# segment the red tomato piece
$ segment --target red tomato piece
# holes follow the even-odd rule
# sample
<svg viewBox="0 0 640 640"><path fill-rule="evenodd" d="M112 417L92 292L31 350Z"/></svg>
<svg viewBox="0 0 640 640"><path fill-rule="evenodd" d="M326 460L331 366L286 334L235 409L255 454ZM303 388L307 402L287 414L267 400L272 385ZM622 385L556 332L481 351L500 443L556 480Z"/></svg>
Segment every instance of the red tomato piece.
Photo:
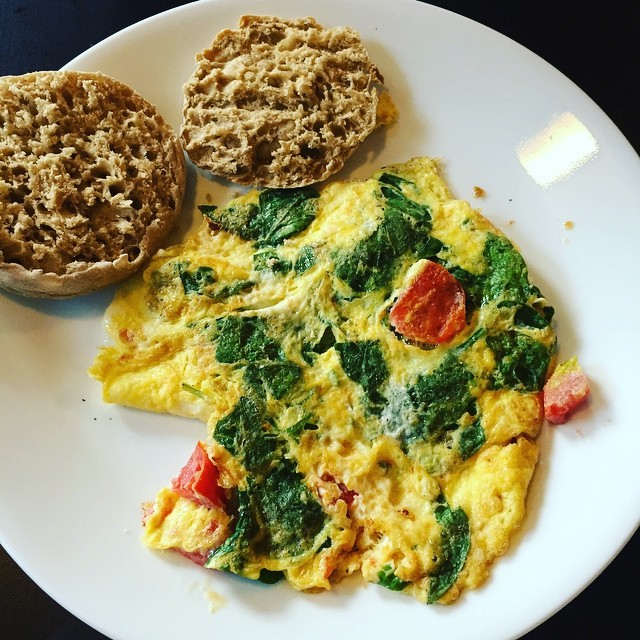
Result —
<svg viewBox="0 0 640 640"><path fill-rule="evenodd" d="M215 507L224 507L226 500L224 489L218 484L219 476L219 471L216 465L210 459L202 442L198 442L191 456L186 464L181 470L177 478L172 480L173 489L181 496L208 508Z"/></svg>
<svg viewBox="0 0 640 640"><path fill-rule="evenodd" d="M186 558L198 565L203 566L206 562L208 558L208 552L195 551L193 552L188 552L182 549L177 548L173 549Z"/></svg>
<svg viewBox="0 0 640 640"><path fill-rule="evenodd" d="M448 342L465 327L466 307L464 288L449 271L436 262L425 260L423 266L400 295L390 311L389 317L391 326L404 337L417 342L432 344L440 344Z"/></svg>
<svg viewBox="0 0 640 640"><path fill-rule="evenodd" d="M353 503L355 499L359 494L355 491L350 489L342 482L337 481L334 476L329 473L324 473L321 478L323 481L335 483L338 488L340 492L336 500L342 500L349 506Z"/></svg>
<svg viewBox="0 0 640 640"><path fill-rule="evenodd" d="M588 380L575 356L557 367L545 385L543 391L543 403L545 416L548 421L554 424L560 424L565 422L570 414L586 401L590 394L590 388Z"/></svg>

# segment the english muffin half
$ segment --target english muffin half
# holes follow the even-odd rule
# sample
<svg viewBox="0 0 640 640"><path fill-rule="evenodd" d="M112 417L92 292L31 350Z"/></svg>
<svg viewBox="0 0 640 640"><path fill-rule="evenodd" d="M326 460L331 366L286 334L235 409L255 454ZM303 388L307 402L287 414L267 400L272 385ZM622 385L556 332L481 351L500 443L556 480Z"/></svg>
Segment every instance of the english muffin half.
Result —
<svg viewBox="0 0 640 640"><path fill-rule="evenodd" d="M138 270L161 245L181 211L186 181L185 159L177 136L155 107L128 86L103 74L71 71L43 71L0 78L0 287L25 296L61 298L87 293L117 282Z"/></svg>
<svg viewBox="0 0 640 640"><path fill-rule="evenodd" d="M304 186L325 179L340 169L364 139L380 124L386 124L396 116L391 101L378 104L383 80L381 73L371 60L358 34L349 27L324 28L311 17L291 20L268 16L242 16L237 29L220 31L209 47L197 55L197 68L184 87L185 97L181 135L184 148L194 165L239 184L283 188Z"/></svg>

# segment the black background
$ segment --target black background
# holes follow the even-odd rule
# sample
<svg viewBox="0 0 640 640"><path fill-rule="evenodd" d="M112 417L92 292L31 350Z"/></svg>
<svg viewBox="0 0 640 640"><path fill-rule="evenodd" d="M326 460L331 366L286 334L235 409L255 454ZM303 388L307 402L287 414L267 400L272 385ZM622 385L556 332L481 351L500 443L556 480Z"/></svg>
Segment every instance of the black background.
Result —
<svg viewBox="0 0 640 640"><path fill-rule="evenodd" d="M640 154L640 2L636 0L598 0L588 3L557 0L522 3L515 0L443 0L430 3L471 18L517 41L555 66L583 90L602 108ZM36 70L59 68L88 48L121 29L147 17L189 2L162 0L151 2L136 0L0 0L0 75L14 75ZM637 594L637 583L640 576L640 534L636 534L612 564L581 594L554 616L524 637L528 640L567 638L640 638L640 605ZM104 637L85 626L42 592L0 547L0 638L32 640L98 640ZM594 517L606 517L606 504L594 509ZM637 212L629 212L630 224L637 224ZM575 531L576 539L589 535L589 531ZM639 505L629 504L630 509L638 510ZM350 634L357 630L356 620Z"/></svg>

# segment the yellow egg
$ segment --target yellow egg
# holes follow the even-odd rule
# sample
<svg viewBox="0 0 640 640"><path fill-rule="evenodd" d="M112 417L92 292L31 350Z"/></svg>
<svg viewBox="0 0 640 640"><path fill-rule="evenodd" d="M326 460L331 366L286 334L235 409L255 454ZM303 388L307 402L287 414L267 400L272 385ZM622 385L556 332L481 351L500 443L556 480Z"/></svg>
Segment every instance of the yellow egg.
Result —
<svg viewBox="0 0 640 640"><path fill-rule="evenodd" d="M541 423L540 392L553 362L556 345L551 306L529 281L525 261L506 237L466 202L454 199L432 159L417 158L384 168L368 180L330 183L326 187L250 192L220 207L202 206L203 224L186 242L159 253L142 274L119 290L107 314L113 344L101 350L91 368L108 402L196 418L208 425L207 455L226 498L225 509L211 508L162 488L145 519L144 543L154 548L176 548L204 559L205 566L269 581L282 574L295 589L314 591L330 588L345 576L360 572L365 580L428 602L453 603L462 589L478 587L523 520L526 492L537 461L536 437Z"/></svg>

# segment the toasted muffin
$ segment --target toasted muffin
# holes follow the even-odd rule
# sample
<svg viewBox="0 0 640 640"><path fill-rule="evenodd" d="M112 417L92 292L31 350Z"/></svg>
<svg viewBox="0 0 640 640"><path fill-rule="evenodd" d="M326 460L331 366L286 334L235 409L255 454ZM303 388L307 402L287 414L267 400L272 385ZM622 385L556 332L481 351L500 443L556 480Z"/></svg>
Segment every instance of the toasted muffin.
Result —
<svg viewBox="0 0 640 640"><path fill-rule="evenodd" d="M341 169L347 159L378 125L387 123L395 117L395 108L385 100L379 109L379 93L384 78L371 60L358 34L348 27L324 28L312 18L290 20L266 16L242 16L237 29L226 29L217 34L210 47L197 55L197 68L184 87L184 104L181 137L185 150L195 165L239 184L275 188L300 187L323 180Z"/></svg>
<svg viewBox="0 0 640 640"><path fill-rule="evenodd" d="M68 71L44 71L0 78L0 287L25 296L61 298L87 293L121 280L139 269L163 242L181 210L186 181L185 159L176 134L155 107L128 86L103 74Z"/></svg>

